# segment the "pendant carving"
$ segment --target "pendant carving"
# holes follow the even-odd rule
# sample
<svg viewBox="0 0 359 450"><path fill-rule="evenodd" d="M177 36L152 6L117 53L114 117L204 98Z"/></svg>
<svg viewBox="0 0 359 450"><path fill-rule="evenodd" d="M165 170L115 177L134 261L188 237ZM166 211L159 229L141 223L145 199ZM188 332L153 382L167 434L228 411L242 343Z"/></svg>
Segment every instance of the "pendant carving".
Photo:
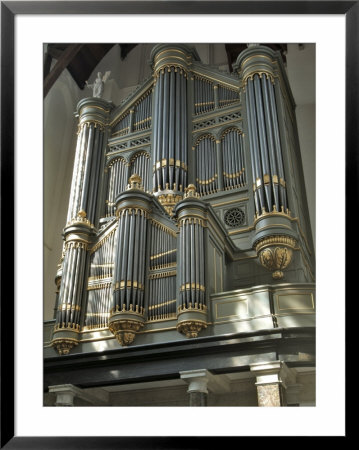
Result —
<svg viewBox="0 0 359 450"><path fill-rule="evenodd" d="M117 340L121 346L127 346L133 343L137 332L143 327L143 323L139 321L124 319L126 320L117 320L109 325L109 329L115 336Z"/></svg>
<svg viewBox="0 0 359 450"><path fill-rule="evenodd" d="M111 315L109 321L109 329L114 335L121 346L127 346L133 343L137 333L144 325L144 312L143 308L139 309L138 306L133 309L133 305L130 305L130 311L126 310L124 305L122 311L117 307L115 310L111 311Z"/></svg>
<svg viewBox="0 0 359 450"><path fill-rule="evenodd" d="M188 338L196 338L201 331L207 327L207 325L205 322L196 320L187 320L189 321L184 321L179 323L177 326L177 331L181 332L183 334Z"/></svg>
<svg viewBox="0 0 359 450"><path fill-rule="evenodd" d="M58 339L54 341L53 340L52 346L56 349L60 356L61 355L67 355L73 347L78 345L77 341L73 339L69 339L63 338L65 339Z"/></svg>
<svg viewBox="0 0 359 450"><path fill-rule="evenodd" d="M178 202L182 200L182 195L180 194L172 193L168 193L166 194L162 194L157 197L159 201L166 211L170 216L173 216L173 209Z"/></svg>
<svg viewBox="0 0 359 450"><path fill-rule="evenodd" d="M293 251L296 245L296 241L294 238L286 236L270 236L262 239L254 246L257 253L261 265L272 272L273 279L282 279L284 276L283 270L287 268L292 261Z"/></svg>

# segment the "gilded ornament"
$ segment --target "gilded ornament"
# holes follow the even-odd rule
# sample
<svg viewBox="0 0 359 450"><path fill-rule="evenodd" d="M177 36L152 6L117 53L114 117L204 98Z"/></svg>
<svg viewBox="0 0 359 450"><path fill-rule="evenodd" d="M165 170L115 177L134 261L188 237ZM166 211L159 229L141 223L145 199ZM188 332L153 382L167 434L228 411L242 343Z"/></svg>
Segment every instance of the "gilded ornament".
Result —
<svg viewBox="0 0 359 450"><path fill-rule="evenodd" d="M134 340L137 332L144 326L144 319L145 309L137 305L133 306L131 303L128 310L124 304L121 310L118 304L117 306L110 311L109 326L108 324L109 329L114 335L118 341L122 346L126 346L131 344Z"/></svg>
<svg viewBox="0 0 359 450"><path fill-rule="evenodd" d="M284 275L283 270L287 268L292 260L293 250L296 245L296 240L289 236L269 236L262 239L255 244L255 248L261 265L267 269L273 272L272 275L273 279L282 279Z"/></svg>
<svg viewBox="0 0 359 450"><path fill-rule="evenodd" d="M77 217L72 219L69 223L66 224L66 227L70 225L74 225L78 224L85 225L91 228L94 228L94 225L85 217L87 217L87 213L83 210L79 210L77 214Z"/></svg>
<svg viewBox="0 0 359 450"><path fill-rule="evenodd" d="M134 320L124 319L126 320L117 320L109 324L109 329L115 336L117 340L121 346L127 346L133 343L137 333L144 325L142 322Z"/></svg>
<svg viewBox="0 0 359 450"><path fill-rule="evenodd" d="M129 183L127 187L127 190L135 189L144 190L144 189L141 183L142 183L142 178L137 174L133 174L129 179Z"/></svg>
<svg viewBox="0 0 359 450"><path fill-rule="evenodd" d="M186 189L185 187L185 191L184 198L190 198L188 197L194 198L198 198L199 196L200 195L196 192L196 188L195 185L191 184L190 183Z"/></svg>
<svg viewBox="0 0 359 450"><path fill-rule="evenodd" d="M168 193L170 194L162 194L158 196L158 199L161 204L169 215L172 216L173 214L173 209L176 204L180 201L182 200L182 195L173 193Z"/></svg>
<svg viewBox="0 0 359 450"><path fill-rule="evenodd" d="M65 339L58 339L54 340L51 344L57 351L60 355L67 355L73 347L78 345L77 341L73 339L69 339L63 338Z"/></svg>
<svg viewBox="0 0 359 450"><path fill-rule="evenodd" d="M183 334L188 338L196 338L201 331L207 327L207 325L204 321L194 320L187 320L177 324L177 331L178 331Z"/></svg>

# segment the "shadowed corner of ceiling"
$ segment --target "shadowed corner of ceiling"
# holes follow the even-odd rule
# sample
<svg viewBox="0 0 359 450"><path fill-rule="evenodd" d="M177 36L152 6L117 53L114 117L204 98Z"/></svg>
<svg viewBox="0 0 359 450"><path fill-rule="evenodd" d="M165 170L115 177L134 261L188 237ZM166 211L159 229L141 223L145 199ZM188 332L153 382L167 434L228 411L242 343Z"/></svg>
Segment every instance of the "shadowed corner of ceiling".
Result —
<svg viewBox="0 0 359 450"><path fill-rule="evenodd" d="M120 45L120 54L121 60L125 59L132 49L133 49L139 44L60 44L62 43L53 44L49 43L44 54L44 68L43 75L44 79L43 94L45 98L49 91L66 67L79 88L84 89L86 82L97 65L114 45ZM57 62L51 67L54 59Z"/></svg>

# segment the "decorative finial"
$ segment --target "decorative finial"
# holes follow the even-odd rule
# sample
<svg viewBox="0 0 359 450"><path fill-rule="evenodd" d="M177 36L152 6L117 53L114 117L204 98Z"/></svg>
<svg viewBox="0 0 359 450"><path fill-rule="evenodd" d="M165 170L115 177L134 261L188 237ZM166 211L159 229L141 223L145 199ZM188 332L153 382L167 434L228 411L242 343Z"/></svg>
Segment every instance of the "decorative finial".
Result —
<svg viewBox="0 0 359 450"><path fill-rule="evenodd" d="M133 189L137 189L144 190L141 183L142 183L142 178L137 174L133 174L129 179L129 183L127 187L127 190Z"/></svg>
<svg viewBox="0 0 359 450"><path fill-rule="evenodd" d="M184 198L192 197L195 198L199 198L199 194L196 192L196 188L195 185L191 184L190 183L186 189L185 187L185 191Z"/></svg>
<svg viewBox="0 0 359 450"><path fill-rule="evenodd" d="M85 211L84 210L80 210L78 213L78 217L82 218L86 218L87 215Z"/></svg>

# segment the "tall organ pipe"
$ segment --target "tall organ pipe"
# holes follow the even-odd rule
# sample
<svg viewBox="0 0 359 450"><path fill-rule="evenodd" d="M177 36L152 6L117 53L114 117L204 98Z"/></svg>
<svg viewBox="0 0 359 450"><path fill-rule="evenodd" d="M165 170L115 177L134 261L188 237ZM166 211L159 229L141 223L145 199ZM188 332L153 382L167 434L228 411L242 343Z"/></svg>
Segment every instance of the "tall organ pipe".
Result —
<svg viewBox="0 0 359 450"><path fill-rule="evenodd" d="M256 186L254 187L258 193L258 197L260 210L256 213L261 214L265 205L262 183L263 178L261 168L260 156L258 152L259 147L258 138L258 126L255 113L255 106L253 86L253 82L250 78L247 83L248 89L249 115L249 129L252 136L252 140L253 146L251 149L252 156L254 160L255 172L254 182Z"/></svg>
<svg viewBox="0 0 359 450"><path fill-rule="evenodd" d="M262 94L259 76L254 74L254 84L255 94L256 110L258 123L260 150L262 164L262 168L264 176L263 183L264 181L264 189L266 197L266 210L271 212L272 208L272 201L271 188L266 178L269 176L270 172L269 164L267 143L265 133L265 124L263 111Z"/></svg>
<svg viewBox="0 0 359 450"><path fill-rule="evenodd" d="M180 185L184 186L186 182L187 152L187 87L186 89L187 82L185 74L181 68L171 66L160 69L157 76L158 78L155 88L154 126L154 167L155 173L154 180L155 184L154 191L165 189L178 190Z"/></svg>
<svg viewBox="0 0 359 450"><path fill-rule="evenodd" d="M275 148L274 139L270 106L269 96L267 82L267 77L263 76L261 80L262 82L263 98L265 118L266 123L267 137L269 152L269 156L271 171L271 180L273 189L274 199L274 204L278 212L280 209L279 199L278 184L278 180L274 180L274 176L278 176L278 171L276 157L275 152Z"/></svg>
<svg viewBox="0 0 359 450"><path fill-rule="evenodd" d="M278 119L277 116L275 99L274 94L274 88L270 80L267 80L267 84L269 92L270 101L271 105L273 129L274 135L276 152L277 156L279 176L283 181L285 180L284 171L279 133ZM281 202L285 212L287 209L287 202L286 189L281 182L279 187L281 195Z"/></svg>
<svg viewBox="0 0 359 450"><path fill-rule="evenodd" d="M248 105L247 109L248 117L250 143L252 158L254 161L255 197L256 214L261 215L264 211L271 212L273 209L287 211L287 202L282 155L280 142L278 120L277 116L273 85L269 76L263 73L260 80L259 74L254 74L253 79L247 79L247 85L248 89L247 96Z"/></svg>

